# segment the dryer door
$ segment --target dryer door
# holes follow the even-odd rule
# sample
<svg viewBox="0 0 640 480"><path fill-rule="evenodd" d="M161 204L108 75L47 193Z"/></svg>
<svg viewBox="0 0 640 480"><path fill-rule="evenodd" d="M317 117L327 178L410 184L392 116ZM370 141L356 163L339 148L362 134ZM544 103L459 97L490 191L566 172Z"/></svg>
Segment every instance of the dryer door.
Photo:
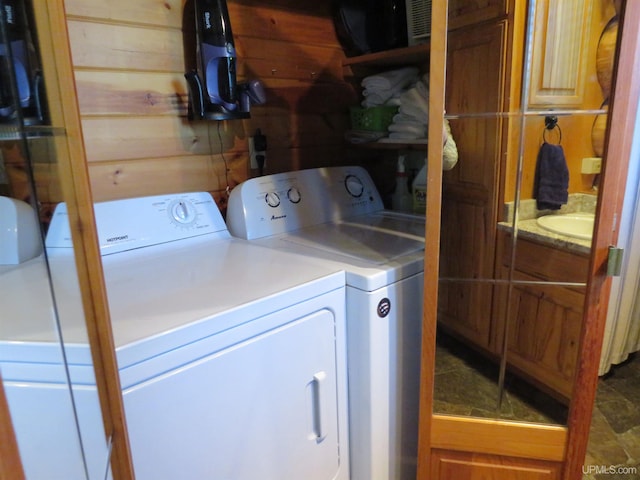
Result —
<svg viewBox="0 0 640 480"><path fill-rule="evenodd" d="M287 314L288 309L275 315L288 316L277 327L257 335L253 328L251 337L229 342L213 354L126 390L124 397L136 477L140 479L199 479L210 478L222 480L289 479L326 480L343 477L339 454L335 332L337 319L329 309L323 309L301 317ZM342 454L344 463L347 453L345 444Z"/></svg>

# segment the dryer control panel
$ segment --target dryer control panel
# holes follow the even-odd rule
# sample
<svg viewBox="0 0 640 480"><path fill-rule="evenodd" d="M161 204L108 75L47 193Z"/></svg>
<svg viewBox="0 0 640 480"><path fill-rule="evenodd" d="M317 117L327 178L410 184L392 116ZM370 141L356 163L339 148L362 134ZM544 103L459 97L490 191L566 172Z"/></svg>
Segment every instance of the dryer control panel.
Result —
<svg viewBox="0 0 640 480"><path fill-rule="evenodd" d="M231 191L227 211L227 224L231 233L237 237L253 239L294 231L299 229L332 221L336 221L383 210L383 202L371 178L364 168L351 166L311 169L277 174L250 179L239 185Z"/></svg>
<svg viewBox="0 0 640 480"><path fill-rule="evenodd" d="M94 208L101 253L103 255L180 240L206 234L214 234L225 238L230 236L220 212L211 195L205 192L188 193L143 197L96 203ZM55 209L46 239L46 248L72 248L72 242L66 203L61 203Z"/></svg>

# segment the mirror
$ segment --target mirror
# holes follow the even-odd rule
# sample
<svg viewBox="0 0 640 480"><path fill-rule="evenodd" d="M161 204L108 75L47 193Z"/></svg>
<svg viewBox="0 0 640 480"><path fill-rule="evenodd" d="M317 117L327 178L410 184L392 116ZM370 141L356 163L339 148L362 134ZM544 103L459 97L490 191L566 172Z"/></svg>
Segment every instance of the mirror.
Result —
<svg viewBox="0 0 640 480"><path fill-rule="evenodd" d="M566 423L577 358L593 225L606 122L606 113L617 34L617 9L612 0L554 2L539 0L516 6L514 11L487 22L468 21L469 11L450 1L445 109L459 152L459 164L443 178L438 330L435 377L434 412L558 424Z"/></svg>
<svg viewBox="0 0 640 480"><path fill-rule="evenodd" d="M55 252L45 244L50 217L56 204L64 200L58 180L55 137L64 134L64 128L47 123L44 95L30 2L25 2L25 11L20 10L22 2L5 5L0 21L2 83L0 117L0 285L3 320L0 324L0 368L25 475L29 478L106 478L109 465L109 449L105 436L72 248Z"/></svg>

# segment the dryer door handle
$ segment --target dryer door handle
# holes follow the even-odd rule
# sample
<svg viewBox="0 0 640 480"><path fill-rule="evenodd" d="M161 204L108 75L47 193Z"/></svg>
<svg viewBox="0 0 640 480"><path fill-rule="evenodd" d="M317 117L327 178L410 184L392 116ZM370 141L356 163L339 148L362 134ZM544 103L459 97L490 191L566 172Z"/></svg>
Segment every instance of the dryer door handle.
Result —
<svg viewBox="0 0 640 480"><path fill-rule="evenodd" d="M329 421L329 400L326 390L326 383L328 380L326 372L322 371L314 374L312 383L313 395L313 428L315 441L318 443L322 442L326 437L327 433L325 428L323 428L323 424Z"/></svg>

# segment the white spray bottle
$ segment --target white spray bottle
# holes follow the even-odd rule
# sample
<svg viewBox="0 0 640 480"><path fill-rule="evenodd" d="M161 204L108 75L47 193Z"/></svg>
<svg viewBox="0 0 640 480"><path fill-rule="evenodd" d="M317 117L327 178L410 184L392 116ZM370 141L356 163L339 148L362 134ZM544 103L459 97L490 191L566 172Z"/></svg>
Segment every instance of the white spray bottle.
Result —
<svg viewBox="0 0 640 480"><path fill-rule="evenodd" d="M409 190L408 180L405 169L405 156L401 154L398 158L395 189L391 198L392 209L398 211L411 211L412 207L412 196Z"/></svg>

